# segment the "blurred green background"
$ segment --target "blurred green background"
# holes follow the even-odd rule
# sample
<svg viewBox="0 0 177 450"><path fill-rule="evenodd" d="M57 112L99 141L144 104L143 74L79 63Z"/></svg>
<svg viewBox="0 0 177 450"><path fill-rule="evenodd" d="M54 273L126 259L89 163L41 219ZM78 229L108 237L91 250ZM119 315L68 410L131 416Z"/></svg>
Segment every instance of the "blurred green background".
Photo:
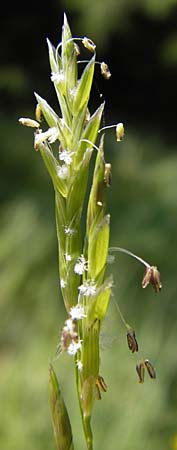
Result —
<svg viewBox="0 0 177 450"><path fill-rule="evenodd" d="M32 131L18 125L18 118L24 116L33 117L35 108L34 90L58 110L50 76L46 40L47 36L55 46L60 39L64 10L67 15L74 36L88 36L97 42L97 59L108 62L112 75L109 83L102 79L96 70L92 93L91 111L99 104L101 92L106 102L105 115L105 125L123 121L126 129L125 141L116 145L113 129L106 134L105 158L113 165L113 182L108 194L108 202L112 227L111 244L125 247L157 266L161 271L163 290L158 296L150 286L143 292L140 286L144 270L139 263L122 254L117 255L112 269L114 276L114 297L111 303L102 336L101 371L108 385L108 391L102 400L95 405L93 424L95 436L95 450L177 450L177 444L177 243L177 101L177 0L113 0L105 1L63 0L52 0L46 3L32 0L29 4L17 2L10 5L6 2L1 12L0 107L1 150L0 257L0 359L1 363L0 404L0 447L4 450L48 450L54 447L51 427L48 397L48 363L54 356L65 314L60 294L57 265L57 249L54 213L54 198L52 186L39 155L33 149ZM65 355L54 364L61 383L73 426L75 449L80 450L85 448L81 427L70 358ZM157 371L157 378L155 382L147 377L143 386L138 384L135 368L138 358L127 351L126 332L116 311L114 301L117 301L126 319L135 329L142 355L152 361Z"/></svg>

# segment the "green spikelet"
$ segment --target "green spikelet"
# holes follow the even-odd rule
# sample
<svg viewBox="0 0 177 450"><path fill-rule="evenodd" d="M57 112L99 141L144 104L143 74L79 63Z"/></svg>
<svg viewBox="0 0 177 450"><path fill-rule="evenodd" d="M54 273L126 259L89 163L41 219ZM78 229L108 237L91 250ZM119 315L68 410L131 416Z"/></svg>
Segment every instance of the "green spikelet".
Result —
<svg viewBox="0 0 177 450"><path fill-rule="evenodd" d="M57 378L52 365L50 365L49 372L49 384L50 402L52 421L56 447L56 450L74 450L73 444L73 440L71 426L68 414L61 392Z"/></svg>

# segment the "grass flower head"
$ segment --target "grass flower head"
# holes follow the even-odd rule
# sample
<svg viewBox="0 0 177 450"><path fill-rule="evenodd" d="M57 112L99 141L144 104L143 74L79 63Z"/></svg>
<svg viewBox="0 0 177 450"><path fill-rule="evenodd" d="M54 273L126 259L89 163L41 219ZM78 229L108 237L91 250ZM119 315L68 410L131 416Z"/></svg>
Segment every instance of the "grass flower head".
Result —
<svg viewBox="0 0 177 450"><path fill-rule="evenodd" d="M54 190L58 249L59 273L61 292L67 316L60 334L58 349L61 356L64 352L73 357L76 376L76 385L84 433L88 450L93 450L93 437L91 427L92 412L96 398L101 399L101 393L107 391L107 386L100 372L100 332L107 313L113 286L112 276L107 276L107 265L114 260L111 252L118 251L132 256L144 265L146 269L142 284L144 289L150 282L158 293L161 288L160 275L156 266L151 266L141 258L121 247L109 248L110 232L110 216L107 212L107 190L111 185L111 164L105 160L104 147L104 134L99 134L111 127L116 128L116 139L119 143L124 137L124 123L102 127L102 119L105 101L92 113L89 101L94 76L95 64L99 64L104 78L108 80L111 74L107 64L96 61L96 45L89 37L73 38L65 14L61 40L56 48L47 40L51 72L51 80L54 86L59 105L57 113L39 94L35 93L36 103L36 119L20 118L19 123L34 129L34 148L41 157L52 181ZM52 421L57 448L63 450L73 450L72 433L69 418L54 370L51 365L50 370L50 394ZM145 369L151 378L155 379L156 373L151 362L147 358L136 365L139 382L144 383ZM138 345L134 331L121 316L127 331L127 344L132 353L138 352ZM88 51L90 60L78 61L80 50L75 41L79 41ZM93 152L96 153L90 187L89 183L90 163ZM83 68L82 72L78 71L78 64ZM85 235L82 234L84 220Z"/></svg>

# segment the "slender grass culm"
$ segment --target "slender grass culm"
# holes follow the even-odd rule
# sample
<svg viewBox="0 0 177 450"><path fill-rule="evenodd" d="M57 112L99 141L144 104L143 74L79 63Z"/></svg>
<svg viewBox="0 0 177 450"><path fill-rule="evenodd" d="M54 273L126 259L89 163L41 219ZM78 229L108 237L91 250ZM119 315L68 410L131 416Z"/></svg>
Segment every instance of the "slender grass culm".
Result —
<svg viewBox="0 0 177 450"><path fill-rule="evenodd" d="M66 351L73 360L78 398L86 444L88 450L93 450L93 439L91 425L91 418L95 400L101 398L101 393L107 390L106 382L99 371L100 357L100 350L99 346L100 332L107 310L111 294L113 282L112 277L106 274L107 263L113 251L121 251L139 260L145 267L145 273L142 284L144 289L150 282L158 293L161 287L160 275L156 267L150 265L143 260L127 250L117 247L109 248L110 216L107 212L106 203L106 192L111 182L111 164L105 162L104 151L104 129L109 127L101 127L104 103L90 116L88 105L93 80L95 64L99 64L101 72L105 79L109 79L111 75L107 63L96 63L96 45L88 38L73 38L65 14L61 41L56 48L47 39L51 72L51 80L55 89L59 104L59 115L50 107L46 100L35 94L37 104L35 120L26 118L19 119L20 123L34 128L34 148L42 157L53 184L55 197L56 222L59 262L59 275L61 291L67 314L56 353L56 358ZM51 412L54 435L57 450L70 450L74 449L72 430L68 414L52 363L49 368L49 384ZM156 377L155 369L149 359L142 359L136 368L139 382L143 384L145 370L152 379ZM130 351L137 352L138 348L135 332L124 320L120 312L127 330L127 341ZM89 197L87 196L91 154L96 151L96 157ZM118 123L115 127L117 141L121 141L124 135L124 128L122 123ZM81 61L79 56L83 45L91 58ZM84 227L85 237L81 232L81 223L86 216ZM78 79L78 64L82 74ZM82 213L86 207L86 215ZM99 142L97 147L96 142L99 137Z"/></svg>

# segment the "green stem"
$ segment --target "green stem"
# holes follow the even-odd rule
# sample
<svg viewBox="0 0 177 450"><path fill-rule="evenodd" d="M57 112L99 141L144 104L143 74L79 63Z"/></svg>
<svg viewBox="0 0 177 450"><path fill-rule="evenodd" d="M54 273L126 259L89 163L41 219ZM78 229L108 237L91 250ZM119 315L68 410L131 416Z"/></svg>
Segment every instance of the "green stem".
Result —
<svg viewBox="0 0 177 450"><path fill-rule="evenodd" d="M93 450L93 439L91 427L90 420L91 422L91 416L87 416L86 418L85 416L84 423L85 434L87 445L87 449L89 450Z"/></svg>
<svg viewBox="0 0 177 450"><path fill-rule="evenodd" d="M93 437L91 427L90 421L92 417L88 416L84 418L81 401L80 381L79 378L78 369L75 363L76 382L77 392L79 405L81 416L83 429L87 447L87 450L93 450Z"/></svg>

